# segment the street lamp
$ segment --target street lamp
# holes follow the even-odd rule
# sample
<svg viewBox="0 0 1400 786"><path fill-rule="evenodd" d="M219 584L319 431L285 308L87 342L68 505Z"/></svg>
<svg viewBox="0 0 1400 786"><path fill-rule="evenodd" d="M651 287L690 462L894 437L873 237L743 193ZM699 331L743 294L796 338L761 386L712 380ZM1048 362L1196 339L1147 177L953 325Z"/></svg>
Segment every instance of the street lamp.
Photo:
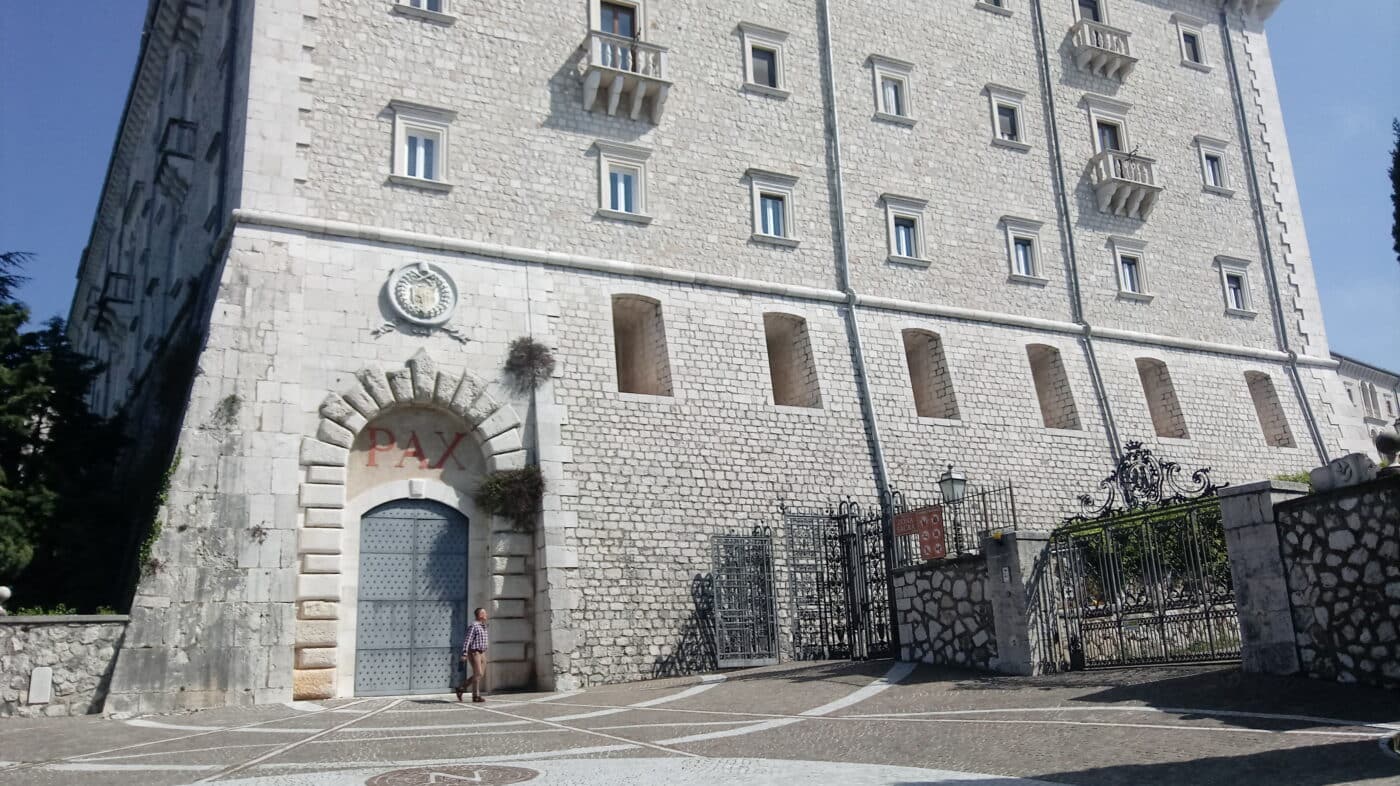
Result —
<svg viewBox="0 0 1400 786"><path fill-rule="evenodd" d="M953 465L950 464L945 472L939 477L938 484L944 501L950 504L958 504L963 500L967 485L967 479L963 474L954 470Z"/></svg>

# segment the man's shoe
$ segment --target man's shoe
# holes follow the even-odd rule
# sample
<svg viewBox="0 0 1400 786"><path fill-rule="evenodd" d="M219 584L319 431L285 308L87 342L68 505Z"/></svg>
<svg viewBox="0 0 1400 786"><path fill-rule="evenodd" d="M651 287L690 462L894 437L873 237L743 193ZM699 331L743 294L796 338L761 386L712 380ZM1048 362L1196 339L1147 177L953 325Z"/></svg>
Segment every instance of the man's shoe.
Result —
<svg viewBox="0 0 1400 786"><path fill-rule="evenodd" d="M458 702L463 702L463 691L460 687L454 689L455 696Z"/></svg>
<svg viewBox="0 0 1400 786"><path fill-rule="evenodd" d="M486 700L480 696L473 696L472 702L476 703L478 702L483 704Z"/></svg>

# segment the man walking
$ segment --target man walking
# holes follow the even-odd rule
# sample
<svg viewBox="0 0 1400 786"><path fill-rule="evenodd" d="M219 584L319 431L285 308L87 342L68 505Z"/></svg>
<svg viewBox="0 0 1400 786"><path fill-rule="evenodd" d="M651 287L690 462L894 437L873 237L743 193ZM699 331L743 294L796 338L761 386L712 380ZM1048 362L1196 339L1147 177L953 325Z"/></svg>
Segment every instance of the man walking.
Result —
<svg viewBox="0 0 1400 786"><path fill-rule="evenodd" d="M485 674L485 657L489 644L487 627L488 615L484 608L476 608L474 614L475 620L469 627L464 641L460 660L463 667L463 679L455 689L457 700L462 701L464 692L470 685L473 702L484 702L481 692ZM471 671L471 677L467 677L465 671L468 666Z"/></svg>

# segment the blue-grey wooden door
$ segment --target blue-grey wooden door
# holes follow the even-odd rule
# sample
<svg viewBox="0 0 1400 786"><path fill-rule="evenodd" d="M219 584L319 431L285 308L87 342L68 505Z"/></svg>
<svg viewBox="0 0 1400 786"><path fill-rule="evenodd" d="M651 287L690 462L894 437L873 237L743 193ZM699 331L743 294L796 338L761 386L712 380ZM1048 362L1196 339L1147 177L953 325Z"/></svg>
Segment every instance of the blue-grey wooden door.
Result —
<svg viewBox="0 0 1400 786"><path fill-rule="evenodd" d="M363 696L444 693L451 689L459 646L467 624L467 521L460 513L436 502L402 499L379 507L366 514L361 521L356 634L355 694Z"/></svg>

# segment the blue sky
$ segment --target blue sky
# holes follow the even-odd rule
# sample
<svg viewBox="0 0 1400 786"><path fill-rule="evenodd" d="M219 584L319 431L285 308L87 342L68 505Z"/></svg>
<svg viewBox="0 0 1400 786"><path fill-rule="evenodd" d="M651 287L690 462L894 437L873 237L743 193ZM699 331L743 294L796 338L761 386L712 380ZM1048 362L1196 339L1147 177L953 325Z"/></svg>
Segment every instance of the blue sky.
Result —
<svg viewBox="0 0 1400 786"><path fill-rule="evenodd" d="M1390 119L1400 113L1399 61L1396 42L1400 35L1400 2L1390 0L1285 0L1268 28L1311 249L1332 349L1400 372L1400 268L1391 249L1389 181ZM0 16L0 217L0 250L26 250L38 255L21 295L39 318L67 314L77 265L86 241L137 53L146 0L79 0L75 2L8 2Z"/></svg>

